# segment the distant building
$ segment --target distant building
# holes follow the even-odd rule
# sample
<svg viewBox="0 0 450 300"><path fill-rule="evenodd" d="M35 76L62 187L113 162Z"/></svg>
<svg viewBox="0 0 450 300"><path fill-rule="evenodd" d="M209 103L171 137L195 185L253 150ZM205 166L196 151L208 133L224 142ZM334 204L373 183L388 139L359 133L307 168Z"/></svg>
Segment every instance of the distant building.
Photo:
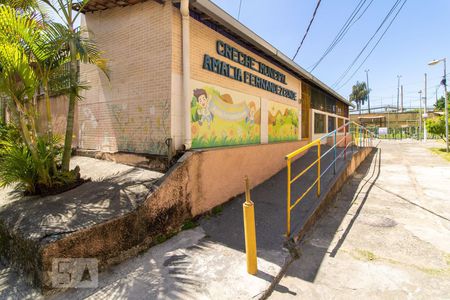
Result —
<svg viewBox="0 0 450 300"><path fill-rule="evenodd" d="M351 114L350 117L351 120L359 123L367 127L378 127L401 128L414 128L419 127L419 122L420 115L418 111L407 111L405 112L380 112L368 114ZM428 112L428 117L431 118L437 114L434 112Z"/></svg>

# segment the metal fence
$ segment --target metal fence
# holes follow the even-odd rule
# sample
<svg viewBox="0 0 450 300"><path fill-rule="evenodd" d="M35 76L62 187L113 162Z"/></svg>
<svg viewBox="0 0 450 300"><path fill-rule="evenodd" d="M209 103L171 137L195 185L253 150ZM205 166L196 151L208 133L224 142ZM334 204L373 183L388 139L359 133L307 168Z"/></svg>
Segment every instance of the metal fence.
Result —
<svg viewBox="0 0 450 300"><path fill-rule="evenodd" d="M289 237L291 233L291 215L292 211L313 188L316 187L316 195L320 198L321 190L321 179L325 174L331 170L336 174L336 162L342 157L345 161L349 146L364 147L372 147L374 135L370 130L353 121L349 121L343 125L314 141L289 154L285 157L287 165L287 213L286 236ZM292 178L292 164L296 157L297 157L313 147L317 147L317 158L296 175ZM299 181L314 165L317 165L317 173L314 180L300 196L294 196L295 201L292 204L292 188L293 184L300 184ZM331 153L333 158L327 167L322 165L324 157ZM329 148L323 153L320 152L323 145L331 144ZM343 149L338 154L338 145Z"/></svg>

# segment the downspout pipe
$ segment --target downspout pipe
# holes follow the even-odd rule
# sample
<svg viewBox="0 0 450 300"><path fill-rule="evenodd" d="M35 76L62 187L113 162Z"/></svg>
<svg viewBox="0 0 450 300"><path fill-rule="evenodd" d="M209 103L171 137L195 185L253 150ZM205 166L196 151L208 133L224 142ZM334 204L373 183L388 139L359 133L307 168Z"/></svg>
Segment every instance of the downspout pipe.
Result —
<svg viewBox="0 0 450 300"><path fill-rule="evenodd" d="M182 82L183 85L182 102L184 113L184 142L183 147L185 151L191 149L192 142L191 133L191 113L189 97L190 83L190 25L189 4L189 0L181 0L180 8L180 12L182 17L182 63L183 67Z"/></svg>

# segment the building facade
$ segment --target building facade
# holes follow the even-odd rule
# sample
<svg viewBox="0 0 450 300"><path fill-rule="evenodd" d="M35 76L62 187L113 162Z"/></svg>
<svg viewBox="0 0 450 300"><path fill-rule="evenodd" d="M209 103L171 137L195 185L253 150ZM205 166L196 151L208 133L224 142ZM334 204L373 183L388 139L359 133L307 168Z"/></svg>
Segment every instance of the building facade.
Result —
<svg viewBox="0 0 450 300"><path fill-rule="evenodd" d="M180 149L205 149L221 147L269 144L280 144L312 140L343 125L348 118L348 107L350 103L212 3L206 0L188 1L128 1L114 2L99 0L91 0L83 10L85 16L82 24L96 42L109 64L109 79L93 66L81 65L81 79L92 87L84 93L84 100L78 103L78 126L77 141L80 149L108 152L126 152L165 155ZM188 6L189 15L182 16L183 3Z"/></svg>

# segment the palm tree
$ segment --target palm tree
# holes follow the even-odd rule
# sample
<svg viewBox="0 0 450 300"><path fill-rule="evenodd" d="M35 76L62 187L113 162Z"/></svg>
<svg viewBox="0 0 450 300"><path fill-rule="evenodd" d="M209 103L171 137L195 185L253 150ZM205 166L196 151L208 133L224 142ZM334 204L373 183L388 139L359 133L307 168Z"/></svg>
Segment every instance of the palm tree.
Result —
<svg viewBox="0 0 450 300"><path fill-rule="evenodd" d="M41 162L38 151L38 138L36 126L36 112L33 106L35 100L36 92L39 87L39 79L35 68L36 64L36 60L33 54L33 46L38 38L41 30L37 21L29 14L25 12L18 12L14 7L0 4L0 91L7 96L6 101L14 122L18 125L23 142L25 143L35 164L39 179L42 184L49 184L50 178Z"/></svg>
<svg viewBox="0 0 450 300"><path fill-rule="evenodd" d="M69 57L69 74L68 78L69 86L68 92L69 100L69 104L62 162L62 169L68 172L70 162L72 146L74 125L75 105L77 100L81 99L80 91L88 87L84 84L79 82L79 71L78 66L79 62L84 63L94 64L107 74L106 60L102 59L101 54L94 42L87 37L81 29L74 24L80 16L82 10L89 0L76 1L68 0L40 0L45 4L51 8L64 22L63 27L59 28L61 36L64 40L64 45L68 51ZM76 4L77 10L73 9Z"/></svg>
<svg viewBox="0 0 450 300"><path fill-rule="evenodd" d="M368 93L369 95L369 90L368 90L365 82L361 82L357 81L357 82L352 88L352 92L349 96L349 98L351 102L355 102L359 111L359 114L361 114L361 109L367 99Z"/></svg>
<svg viewBox="0 0 450 300"><path fill-rule="evenodd" d="M68 24L60 24L45 20L45 16L39 13L35 7L26 6L31 0L12 0L15 6L3 5L0 0L0 94L6 95L7 104L13 120L20 130L21 137L28 150L33 162L32 166L37 172L37 178L31 180L46 188L52 186L53 180L67 182L77 177L76 173L69 170L70 154L73 131L73 119L75 107L75 101L80 98L80 90L87 87L78 81L78 62L97 64L102 70L106 70L106 65L95 45L83 35L79 29L74 29L73 23ZM64 152L66 161L61 164L61 170L57 169L55 157L59 153L54 150L55 140L53 136L50 100L50 95L55 91L69 96L70 101ZM40 88L43 87L47 114L46 142L38 135L37 124L36 103ZM10 183L15 180L6 172L0 172L0 185L5 185L5 175ZM57 1L62 5L69 5L71 13L72 3ZM14 147L14 143L9 143L10 147ZM69 13L69 19L74 20ZM69 63L69 72L66 70Z"/></svg>

